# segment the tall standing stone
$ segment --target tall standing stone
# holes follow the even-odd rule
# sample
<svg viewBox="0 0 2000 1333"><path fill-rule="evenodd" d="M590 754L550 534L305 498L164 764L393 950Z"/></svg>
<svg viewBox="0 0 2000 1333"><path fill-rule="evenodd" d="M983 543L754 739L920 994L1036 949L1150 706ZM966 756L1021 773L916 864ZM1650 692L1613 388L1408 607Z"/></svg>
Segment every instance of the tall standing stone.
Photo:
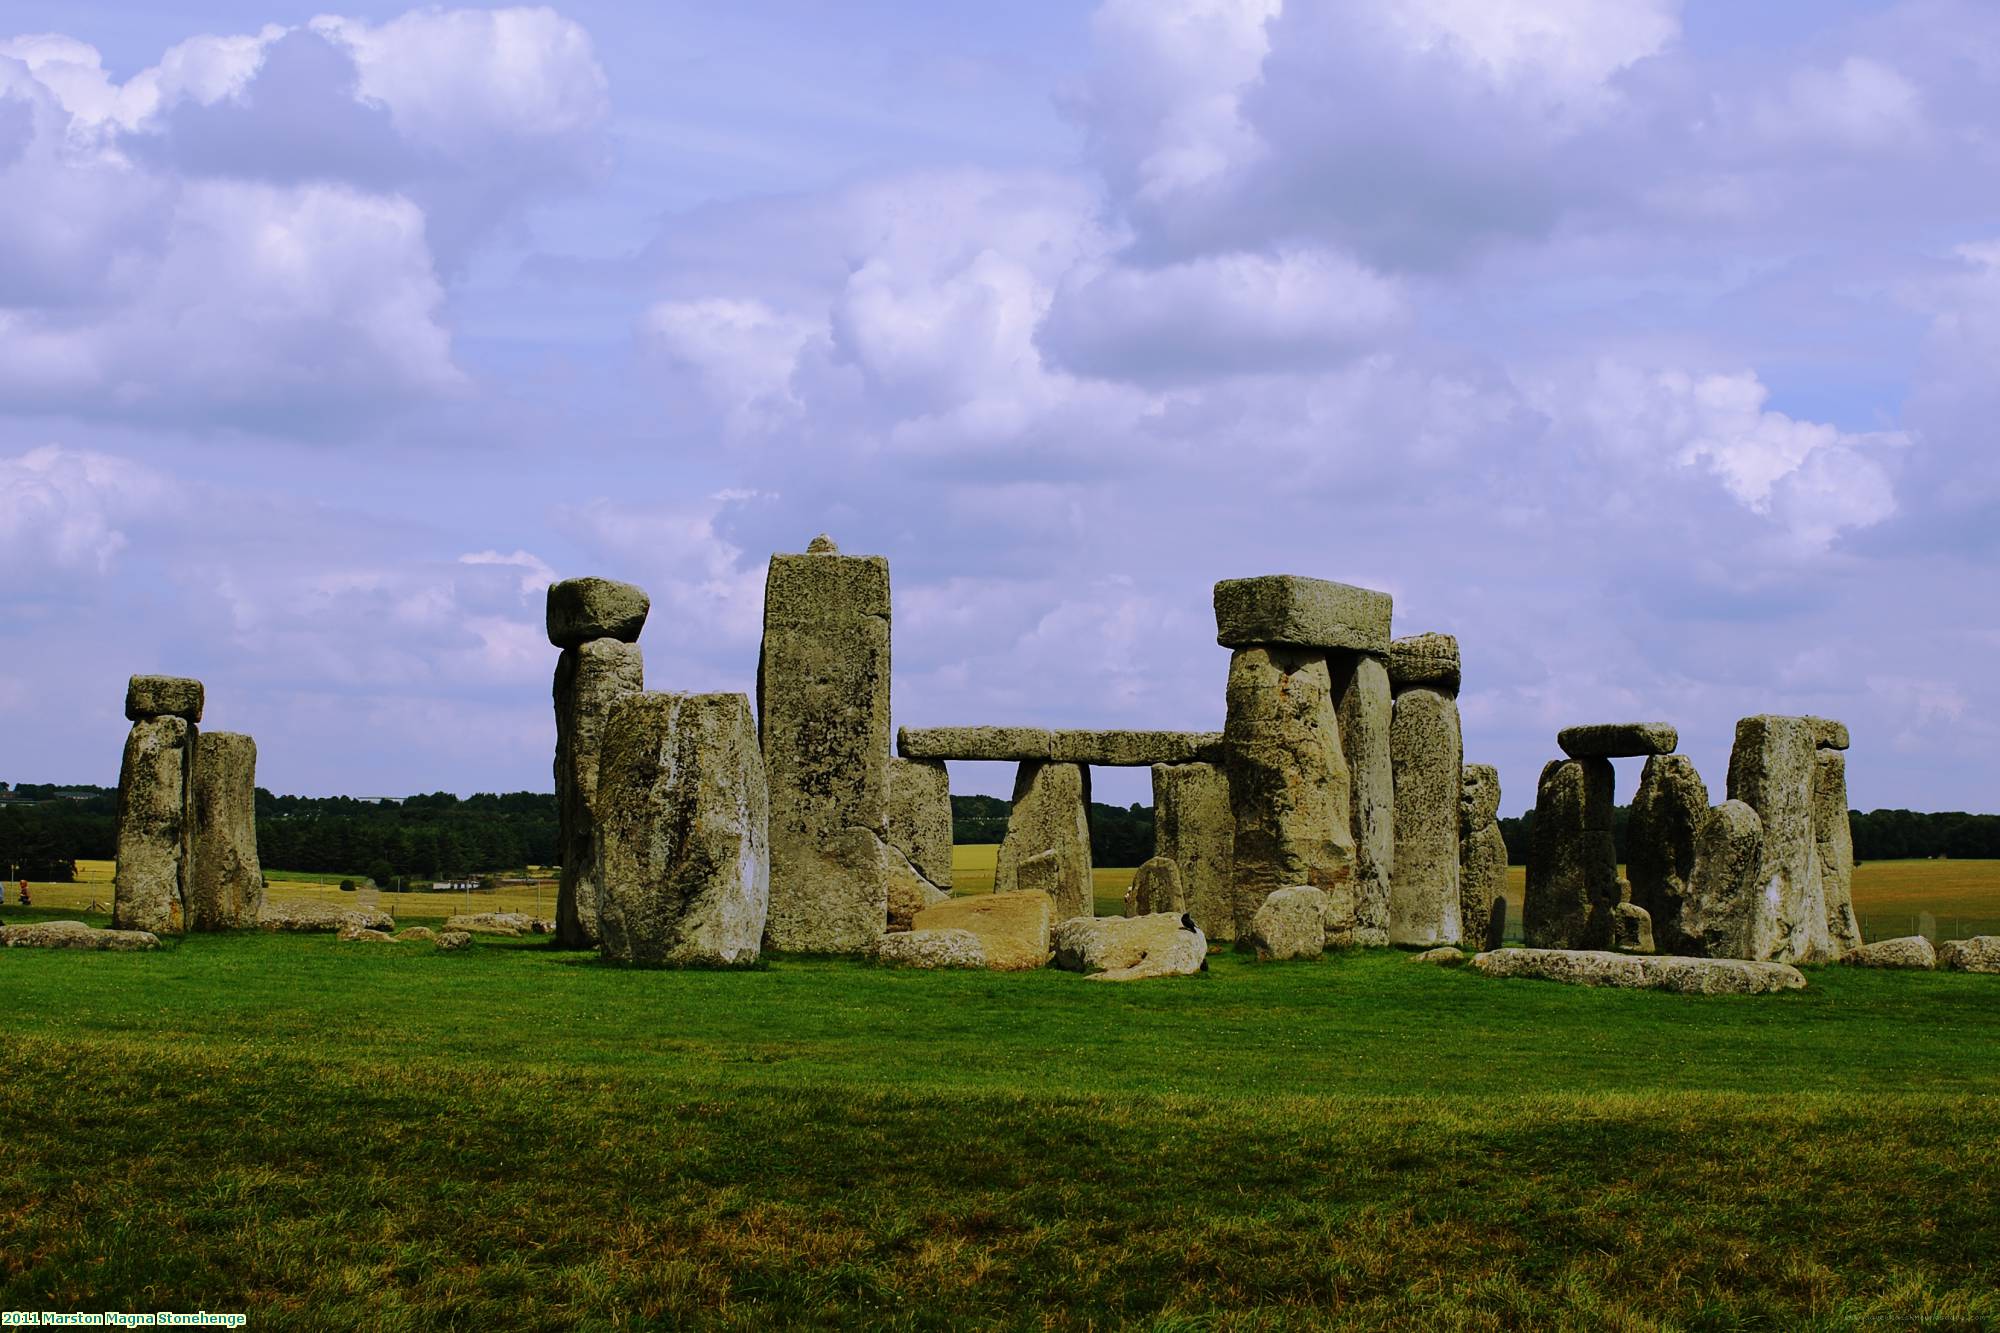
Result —
<svg viewBox="0 0 2000 1333"><path fill-rule="evenodd" d="M641 965L729 965L755 961L765 932L770 886L767 797L762 760L747 698L739 694L639 693L622 695L610 705L599 769L602 884L599 949L608 961Z"/></svg>
<svg viewBox="0 0 2000 1333"><path fill-rule="evenodd" d="M1539 780L1523 910L1523 933L1529 948L1608 949L1612 938L1612 910L1621 899L1613 823L1614 772L1608 758L1553 760L1544 769Z"/></svg>
<svg viewBox="0 0 2000 1333"><path fill-rule="evenodd" d="M1388 657L1388 672L1394 692L1390 742L1394 787L1395 846L1389 908L1389 939L1392 944L1430 946L1459 943L1462 937L1459 833L1464 751L1456 699L1460 676L1458 645L1451 635L1425 634L1393 641Z"/></svg>
<svg viewBox="0 0 2000 1333"><path fill-rule="evenodd" d="M600 636L562 650L552 688L557 727L555 766L561 875L556 912L557 943L569 948L593 948L598 941L597 923L601 883L602 842L598 814L599 773L606 720L614 699L644 690L643 653L638 643Z"/></svg>
<svg viewBox="0 0 2000 1333"><path fill-rule="evenodd" d="M1839 749L1823 746L1816 750L1812 797L1812 818L1818 861L1827 908L1828 930L1834 952L1842 955L1863 945L1862 936L1852 902L1852 884L1854 860L1845 775L1845 754Z"/></svg>
<svg viewBox="0 0 2000 1333"><path fill-rule="evenodd" d="M113 928L165 934L183 932L187 921L186 873L191 839L186 813L197 727L185 716L142 717L133 724L124 750L119 785Z"/></svg>
<svg viewBox="0 0 2000 1333"><path fill-rule="evenodd" d="M1479 949L1499 948L1503 940L1492 936L1493 904L1498 899L1503 905L1500 920L1504 931L1504 892L1507 876L1508 850L1497 821L1501 792L1498 770L1492 765L1466 764L1463 769L1460 808L1460 916L1463 944Z"/></svg>
<svg viewBox="0 0 2000 1333"><path fill-rule="evenodd" d="M771 900L765 945L774 950L865 953L883 932L887 909L887 796L890 749L891 615L889 568L882 556L845 556L823 535L804 553L772 556L765 589L764 636L758 671L758 722L770 793Z"/></svg>
<svg viewBox="0 0 2000 1333"><path fill-rule="evenodd" d="M1699 831L1709 814L1709 793L1692 760L1682 754L1657 754L1647 758L1631 808L1627 831L1628 876L1633 903L1649 913L1655 942L1664 953L1687 953L1681 922L1682 909L1691 897Z"/></svg>
<svg viewBox="0 0 2000 1333"><path fill-rule="evenodd" d="M1681 906L1675 950L1694 956L1754 960L1759 948L1760 918L1764 895L1759 877L1764 830L1756 811L1740 800L1728 800L1708 811L1697 828L1694 860L1688 897Z"/></svg>
<svg viewBox="0 0 2000 1333"><path fill-rule="evenodd" d="M948 890L953 883L951 857L953 841L948 769L943 761L894 758L889 760L886 815L887 839L932 886Z"/></svg>
<svg viewBox="0 0 2000 1333"><path fill-rule="evenodd" d="M1225 738L1229 792L1235 823L1232 908L1236 940L1248 938L1255 915L1270 892L1303 884L1326 894L1328 939L1350 944L1356 925L1353 877L1354 852L1347 776L1325 652L1308 648L1257 646L1234 651L1228 681Z"/></svg>
<svg viewBox="0 0 2000 1333"><path fill-rule="evenodd" d="M1152 767L1156 854L1174 860L1181 870L1187 912L1208 939L1229 942L1235 939L1232 889L1235 824L1225 769L1209 763L1160 764Z"/></svg>
<svg viewBox="0 0 2000 1333"><path fill-rule="evenodd" d="M1386 661L1378 654L1334 652L1329 655L1342 747L1350 775L1350 823L1355 848L1354 891L1356 925L1353 942L1364 947L1387 945L1395 851L1394 774L1391 743L1393 692Z"/></svg>
<svg viewBox="0 0 2000 1333"><path fill-rule="evenodd" d="M1018 766L1008 826L996 860L994 892L1007 892L1033 887L1050 893L1056 921L1095 914L1088 812L1090 790L1088 769L1080 764L1026 761ZM1020 883L1022 864L1043 856L1054 856L1051 882Z"/></svg>
<svg viewBox="0 0 2000 1333"><path fill-rule="evenodd" d="M1758 714L1738 721L1728 776L1728 796L1755 809L1763 828L1758 881L1764 887L1749 959L1793 963L1830 961L1838 956L1829 928L1829 914L1813 821L1813 792L1816 763L1817 719Z"/></svg>
<svg viewBox="0 0 2000 1333"><path fill-rule="evenodd" d="M206 730L195 737L189 816L192 827L187 900L189 928L196 931L216 931L256 926L262 905L263 883L256 834L255 793L256 744L251 736Z"/></svg>

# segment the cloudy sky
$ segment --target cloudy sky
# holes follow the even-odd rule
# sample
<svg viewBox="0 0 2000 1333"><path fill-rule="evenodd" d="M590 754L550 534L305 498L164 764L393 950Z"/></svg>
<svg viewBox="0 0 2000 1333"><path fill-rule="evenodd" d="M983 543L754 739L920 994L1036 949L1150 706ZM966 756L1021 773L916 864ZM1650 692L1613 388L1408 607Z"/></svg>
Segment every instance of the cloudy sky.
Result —
<svg viewBox="0 0 2000 1333"><path fill-rule="evenodd" d="M2000 456L2000 5L1955 0L1037 0L987 8L874 0L441 9L358 2L331 16L281 0L9 0L0 26L0 780L115 781L126 675L159 670L206 680L209 724L258 736L263 786L305 794L549 788L553 732L541 592L552 578L595 572L641 583L655 598L644 644L655 689L749 689L766 559L824 531L893 565L897 721L1219 728L1227 653L1214 644L1209 588L1217 578L1290 571L1391 590L1400 632L1453 631L1463 645L1467 758L1500 764L1509 814L1525 807L1562 724L1671 719L1719 797L1734 718L1752 712L1821 712L1850 721L1855 804L2000 810ZM1100 799L1150 799L1139 775L1103 773ZM999 766L965 766L959 789L1005 791Z"/></svg>

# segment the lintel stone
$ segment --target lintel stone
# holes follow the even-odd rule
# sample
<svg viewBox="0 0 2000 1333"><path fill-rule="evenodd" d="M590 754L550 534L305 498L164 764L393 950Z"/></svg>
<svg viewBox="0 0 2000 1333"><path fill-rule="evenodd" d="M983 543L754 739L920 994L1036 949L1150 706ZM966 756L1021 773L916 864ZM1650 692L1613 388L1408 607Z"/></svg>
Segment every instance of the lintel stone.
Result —
<svg viewBox="0 0 2000 1333"><path fill-rule="evenodd" d="M1389 594L1335 582L1292 575L1271 575L1217 582L1213 592L1219 644L1232 648L1269 645L1383 653L1388 650L1392 602Z"/></svg>
<svg viewBox="0 0 2000 1333"><path fill-rule="evenodd" d="M135 675L130 678L125 703L126 719L135 722L169 716L180 717L191 723L200 723L204 707L204 686L199 680L158 675Z"/></svg>
<svg viewBox="0 0 2000 1333"><path fill-rule="evenodd" d="M1563 729L1558 735L1558 745L1571 758L1602 758L1637 757L1672 754L1678 746L1678 730L1670 724L1655 722L1581 725Z"/></svg>
<svg viewBox="0 0 2000 1333"><path fill-rule="evenodd" d="M1392 687L1397 690L1419 686L1436 689L1455 696L1460 686L1461 670L1459 646L1455 636L1433 632L1398 638L1390 644L1387 656L1387 667Z"/></svg>
<svg viewBox="0 0 2000 1333"><path fill-rule="evenodd" d="M635 585L598 577L584 577L559 581L549 586L546 601L546 631L551 643L560 648L574 648L594 639L607 638L636 643L651 607L648 595Z"/></svg>

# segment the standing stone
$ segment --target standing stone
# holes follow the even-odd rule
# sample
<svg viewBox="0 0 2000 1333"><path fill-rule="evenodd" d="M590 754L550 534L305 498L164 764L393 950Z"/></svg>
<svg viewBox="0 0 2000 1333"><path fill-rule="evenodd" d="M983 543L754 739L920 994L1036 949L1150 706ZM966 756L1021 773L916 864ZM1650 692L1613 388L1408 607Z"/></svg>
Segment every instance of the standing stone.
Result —
<svg viewBox="0 0 2000 1333"><path fill-rule="evenodd" d="M1837 749L1821 747L1816 750L1812 794L1812 821L1819 867L1827 908L1828 932L1835 952L1842 955L1862 946L1861 933L1851 900L1854 858L1845 776L1845 754Z"/></svg>
<svg viewBox="0 0 2000 1333"><path fill-rule="evenodd" d="M602 850L598 808L598 780L606 721L614 699L644 690L643 653L637 644L603 636L563 650L556 669L553 691L557 738L554 774L558 806L560 878L556 915L556 938L563 948L588 948L597 946Z"/></svg>
<svg viewBox="0 0 2000 1333"><path fill-rule="evenodd" d="M620 696L609 709L600 764L603 881L599 925L601 955L609 961L642 965L727 965L755 961L765 929L771 884L764 772L748 701L743 695L642 693Z"/></svg>
<svg viewBox="0 0 2000 1333"><path fill-rule="evenodd" d="M1356 923L1353 944L1369 947L1387 945L1395 844L1394 807L1394 773L1391 749L1393 694L1385 658L1374 654L1338 653L1329 657L1337 703L1341 745L1350 773L1350 824L1355 848L1354 893Z"/></svg>
<svg viewBox="0 0 2000 1333"><path fill-rule="evenodd" d="M1813 821L1813 789L1816 764L1816 727L1812 718L1757 715L1738 721L1728 777L1728 797L1744 802L1757 812L1763 829L1758 881L1763 887L1763 898L1752 940L1753 953L1742 955L1753 960L1791 963L1831 961L1835 956Z"/></svg>
<svg viewBox="0 0 2000 1333"><path fill-rule="evenodd" d="M1390 737L1394 790L1395 843L1388 929L1391 944L1429 946L1459 943L1462 937L1459 834L1463 765L1462 739L1456 697L1460 670L1456 639L1446 634L1424 634L1394 641L1387 666L1395 692Z"/></svg>
<svg viewBox="0 0 2000 1333"><path fill-rule="evenodd" d="M1155 855L1137 869L1127 894L1125 916L1135 916L1168 913L1179 915L1186 911L1184 884L1179 864L1169 857Z"/></svg>
<svg viewBox="0 0 2000 1333"><path fill-rule="evenodd" d="M1225 738L1230 799L1235 820L1232 901L1235 940L1248 937L1255 914L1271 891L1300 884L1326 893L1329 943L1350 944L1357 925L1353 881L1354 848L1349 801L1349 776L1342 750L1325 653L1308 649L1252 645L1233 652L1228 681Z"/></svg>
<svg viewBox="0 0 2000 1333"><path fill-rule="evenodd" d="M770 795L771 900L766 945L775 950L866 953L882 932L887 910L887 798L890 739L890 584L887 560L877 556L846 556L822 536L807 553L773 555L767 576L763 643L758 672L758 720Z"/></svg>
<svg viewBox="0 0 2000 1333"><path fill-rule="evenodd" d="M248 735L209 731L196 735L189 817L192 825L188 899L188 926L195 931L214 931L256 926L262 908L263 888L256 834L255 797L256 744Z"/></svg>
<svg viewBox="0 0 2000 1333"><path fill-rule="evenodd" d="M1501 792L1498 770L1492 765L1466 764L1463 769L1460 809L1460 874L1459 893L1462 942L1476 949L1500 948L1501 939L1492 933L1495 902L1500 903L1500 926L1504 931L1505 895L1509 852L1497 821Z"/></svg>
<svg viewBox="0 0 2000 1333"><path fill-rule="evenodd" d="M1155 852L1174 861L1180 868L1187 911L1208 939L1230 942L1235 938L1232 889L1235 824L1225 769L1208 762L1152 766L1155 819Z"/></svg>
<svg viewBox="0 0 2000 1333"><path fill-rule="evenodd" d="M1728 800L1708 811L1697 831L1689 895L1681 908L1676 949L1689 955L1713 958L1753 959L1756 954L1762 890L1759 874L1763 829L1756 811L1740 800Z"/></svg>
<svg viewBox="0 0 2000 1333"><path fill-rule="evenodd" d="M1508 917L1508 901L1505 897L1497 896L1492 900L1485 930L1486 948L1490 950L1503 947L1506 938Z"/></svg>
<svg viewBox="0 0 2000 1333"><path fill-rule="evenodd" d="M1530 948L1603 950L1611 943L1611 910L1620 900L1613 822L1614 773L1608 758L1554 760L1545 766L1539 781L1523 909L1524 939Z"/></svg>
<svg viewBox="0 0 2000 1333"><path fill-rule="evenodd" d="M1095 914L1088 816L1089 770L1078 764L1026 761L1018 765L1010 818L996 861L994 892L1033 888L1050 893L1056 921ZM1030 883L1022 878L1023 862L1053 854L1053 865Z"/></svg>
<svg viewBox="0 0 2000 1333"><path fill-rule="evenodd" d="M1665 953L1686 953L1680 922L1683 906L1691 895L1698 832L1709 811L1709 793L1691 759L1682 754L1658 754L1647 758L1631 809L1627 832L1628 870L1633 903L1648 912L1657 944Z"/></svg>
<svg viewBox="0 0 2000 1333"><path fill-rule="evenodd" d="M1613 946L1619 952L1646 954L1655 953L1655 941L1652 921L1649 912L1636 904L1628 901L1616 904L1611 911Z"/></svg>
<svg viewBox="0 0 2000 1333"><path fill-rule="evenodd" d="M949 890L952 884L951 854L953 842L948 770L944 762L895 758L888 760L886 817L887 839L933 887Z"/></svg>
<svg viewBox="0 0 2000 1333"><path fill-rule="evenodd" d="M119 786L113 924L116 929L147 931L158 934L183 932L187 919L185 875L190 847L190 831L186 815L196 729L183 715L142 718L133 725L124 750Z"/></svg>

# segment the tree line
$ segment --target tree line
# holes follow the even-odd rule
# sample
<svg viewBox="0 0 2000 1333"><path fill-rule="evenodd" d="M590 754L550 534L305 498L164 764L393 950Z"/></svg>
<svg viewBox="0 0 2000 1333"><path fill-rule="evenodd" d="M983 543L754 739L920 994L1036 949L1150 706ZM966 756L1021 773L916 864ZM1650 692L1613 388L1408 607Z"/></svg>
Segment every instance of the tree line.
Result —
<svg viewBox="0 0 2000 1333"><path fill-rule="evenodd" d="M1885 809L1868 812L1850 811L1850 824L1856 861L1941 858L1960 859L2000 859L2000 815L1959 812L1918 812L1900 809ZM1498 822L1508 847L1510 864L1525 865L1534 821L1532 810L1514 818L1501 818ZM1627 861L1627 833L1631 807L1619 806L1614 809L1614 839L1621 865Z"/></svg>
<svg viewBox="0 0 2000 1333"><path fill-rule="evenodd" d="M1088 806L1092 864L1103 867L1136 867L1154 854L1154 808L1133 803L1128 809L1094 802ZM951 796L954 844L996 844L1004 840L1012 802L992 796Z"/></svg>

